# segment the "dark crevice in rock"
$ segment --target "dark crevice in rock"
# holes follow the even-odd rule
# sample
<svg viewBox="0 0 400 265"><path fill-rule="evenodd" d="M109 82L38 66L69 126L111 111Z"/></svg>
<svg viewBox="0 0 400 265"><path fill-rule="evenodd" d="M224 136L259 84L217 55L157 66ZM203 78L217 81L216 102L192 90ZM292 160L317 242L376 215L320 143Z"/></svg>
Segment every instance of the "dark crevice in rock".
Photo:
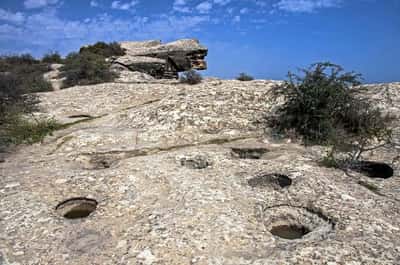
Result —
<svg viewBox="0 0 400 265"><path fill-rule="evenodd" d="M92 118L90 119L94 118L93 116L86 114L78 114L76 115L72 115L67 117L73 119L78 118Z"/></svg>
<svg viewBox="0 0 400 265"><path fill-rule="evenodd" d="M61 129L66 129L74 125L90 121L104 117L108 115L109 114L104 114L97 116L93 116L85 118L79 119L79 120L68 123L62 124Z"/></svg>
<svg viewBox="0 0 400 265"><path fill-rule="evenodd" d="M116 61L114 61L113 64L115 64L119 66L122 66L123 69L129 70L129 67L126 65L120 62Z"/></svg>
<svg viewBox="0 0 400 265"><path fill-rule="evenodd" d="M116 150L103 152L93 153L81 153L82 156L88 156L111 155L118 156L118 159L122 160L123 159L128 159L134 157L138 157L152 155L157 154L161 152L169 152L178 150L186 148L206 145L217 144L219 145L237 141L240 140L250 139L254 139L256 136L242 136L244 137L229 138L225 138L213 139L206 141L198 143L182 144L183 145L165 147L153 148L145 148L133 150Z"/></svg>
<svg viewBox="0 0 400 265"><path fill-rule="evenodd" d="M263 155L269 151L268 149L264 148L243 148L239 147L237 148L232 148L232 156L236 158L245 159L261 159Z"/></svg>
<svg viewBox="0 0 400 265"><path fill-rule="evenodd" d="M159 97L158 99L154 99L144 102L144 103L133 106L127 107L123 109L123 111L132 109L141 107L155 103L161 101L161 100Z"/></svg>

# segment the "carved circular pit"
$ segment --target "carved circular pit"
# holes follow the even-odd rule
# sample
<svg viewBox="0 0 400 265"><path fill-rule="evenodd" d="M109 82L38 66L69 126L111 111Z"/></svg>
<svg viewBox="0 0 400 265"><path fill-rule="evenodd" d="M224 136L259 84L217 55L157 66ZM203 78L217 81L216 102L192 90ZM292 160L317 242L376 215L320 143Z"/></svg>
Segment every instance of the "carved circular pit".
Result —
<svg viewBox="0 0 400 265"><path fill-rule="evenodd" d="M275 207L267 208L264 213L266 229L277 239L282 240L323 240L327 235L333 231L334 227L334 222L320 212L303 207L283 206L277 206Z"/></svg>
<svg viewBox="0 0 400 265"><path fill-rule="evenodd" d="M302 237L310 232L307 227L295 225L279 225L277 226L273 226L270 231L274 236L277 236L284 239L289 239L289 240L302 238Z"/></svg>
<svg viewBox="0 0 400 265"><path fill-rule="evenodd" d="M264 187L271 186L275 188L285 188L291 185L293 180L286 175L275 173L262 173L248 180L248 182L249 186L254 187Z"/></svg>
<svg viewBox="0 0 400 265"><path fill-rule="evenodd" d="M97 201L93 199L85 198L79 197L81 198L72 198L64 201L60 203L56 206L56 212L61 216L67 219L79 219L88 217L91 213L95 211L97 207Z"/></svg>
<svg viewBox="0 0 400 265"><path fill-rule="evenodd" d="M359 161L352 169L365 175L371 178L378 178L385 179L390 178L393 176L394 172L393 168L389 165L385 163L381 162L369 161Z"/></svg>

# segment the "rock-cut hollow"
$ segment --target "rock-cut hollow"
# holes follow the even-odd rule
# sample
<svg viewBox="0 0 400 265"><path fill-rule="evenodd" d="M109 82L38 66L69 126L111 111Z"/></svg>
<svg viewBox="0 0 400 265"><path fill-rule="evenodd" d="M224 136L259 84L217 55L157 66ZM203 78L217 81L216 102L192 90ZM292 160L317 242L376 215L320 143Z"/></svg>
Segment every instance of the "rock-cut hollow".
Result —
<svg viewBox="0 0 400 265"><path fill-rule="evenodd" d="M59 203L56 207L56 212L61 216L67 219L79 219L88 217L90 214L96 210L98 204L96 200L87 198L72 198Z"/></svg>

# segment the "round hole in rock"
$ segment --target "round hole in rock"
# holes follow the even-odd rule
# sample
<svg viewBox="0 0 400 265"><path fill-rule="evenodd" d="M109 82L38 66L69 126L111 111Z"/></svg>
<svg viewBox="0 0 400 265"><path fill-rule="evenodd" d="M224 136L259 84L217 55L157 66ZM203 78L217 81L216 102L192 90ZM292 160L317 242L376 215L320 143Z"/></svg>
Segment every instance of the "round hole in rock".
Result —
<svg viewBox="0 0 400 265"><path fill-rule="evenodd" d="M98 170L107 169L112 167L118 163L118 162L121 158L122 157L117 155L101 154L91 154L89 155L80 155L76 160L80 165L83 168L89 170Z"/></svg>
<svg viewBox="0 0 400 265"><path fill-rule="evenodd" d="M103 167L103 169L110 168L111 166L111 162L106 160L99 160L101 161L97 161L96 160L97 164L96 168L102 169Z"/></svg>
<svg viewBox="0 0 400 265"><path fill-rule="evenodd" d="M306 207L298 206L278 205L269 207L264 210L264 222L266 230L270 232L277 240L282 239L289 240L298 239L304 242L307 241L317 241L326 239L328 234L332 233L335 228L336 222L324 214L322 210L311 205Z"/></svg>
<svg viewBox="0 0 400 265"><path fill-rule="evenodd" d="M279 186L280 188L284 188L289 186L292 184L292 180L287 176L282 174L271 173L273 174L261 174L255 177L248 180L248 184L252 187L263 187L271 185Z"/></svg>
<svg viewBox="0 0 400 265"><path fill-rule="evenodd" d="M85 198L80 198L72 198L64 201L57 205L56 208L57 213L64 217L64 218L71 219L78 219L88 217L91 213L95 211L97 207L97 201L93 199Z"/></svg>
<svg viewBox="0 0 400 265"><path fill-rule="evenodd" d="M368 177L373 178L381 178L385 179L389 178L393 176L394 172L393 168L389 165L385 163L381 162L369 161L359 161L352 169L356 171L367 175Z"/></svg>
<svg viewBox="0 0 400 265"><path fill-rule="evenodd" d="M302 237L310 232L310 230L303 226L289 225L277 225L279 226L274 226L270 231L272 234L281 238L293 240L291 239L297 239L302 238Z"/></svg>
<svg viewBox="0 0 400 265"><path fill-rule="evenodd" d="M261 159L261 158L264 154L268 152L268 149L260 147L261 148L231 148L232 154L232 156L237 158L244 159Z"/></svg>

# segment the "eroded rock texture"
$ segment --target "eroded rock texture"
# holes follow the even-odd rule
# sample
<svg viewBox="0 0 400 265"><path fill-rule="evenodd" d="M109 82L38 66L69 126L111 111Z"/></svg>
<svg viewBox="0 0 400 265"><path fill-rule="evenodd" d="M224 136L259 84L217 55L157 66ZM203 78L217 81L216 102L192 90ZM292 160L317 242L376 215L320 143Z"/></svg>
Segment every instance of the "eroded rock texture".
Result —
<svg viewBox="0 0 400 265"><path fill-rule="evenodd" d="M159 41L129 42L121 42L121 47L126 50L126 55L112 60L114 69L121 71L127 70L137 72L146 73L158 79L164 78L167 79L178 78L178 72L186 71L192 69L199 70L203 70L207 68L205 60L208 50L196 40L186 39L176 41L164 44Z"/></svg>
<svg viewBox="0 0 400 265"><path fill-rule="evenodd" d="M394 170L393 176L387 179L370 177L366 174L351 171L347 172L321 167L317 162L325 152L320 146L306 147L283 140L275 140L260 122L278 102L268 99L269 92L277 82L264 80L246 82L211 79L207 79L200 84L191 86L162 81L145 84L128 84L114 83L77 87L46 93L40 93L42 114L73 125L48 137L40 144L23 147L0 163L0 265L135 265L140 264L167 265L302 265L315 264L387 265L400 264L400 205L399 150L384 149L367 154L366 160L388 163ZM399 117L400 113L400 83L365 86L364 94L376 101L376 105ZM395 141L399 141L400 118L395 123Z"/></svg>

